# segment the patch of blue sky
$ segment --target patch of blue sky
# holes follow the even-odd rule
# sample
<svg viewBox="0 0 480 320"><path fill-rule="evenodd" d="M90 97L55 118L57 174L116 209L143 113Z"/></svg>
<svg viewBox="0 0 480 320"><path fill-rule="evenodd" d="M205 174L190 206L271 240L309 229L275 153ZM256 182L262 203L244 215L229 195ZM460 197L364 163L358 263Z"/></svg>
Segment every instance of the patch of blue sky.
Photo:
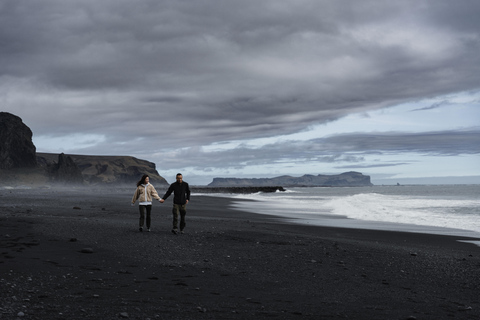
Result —
<svg viewBox="0 0 480 320"><path fill-rule="evenodd" d="M76 151L82 149L92 147L102 143L106 141L106 137L104 135L96 134L82 134L73 134L62 136L50 136L48 135L34 136L32 140L36 147L40 152L53 153L57 153L62 152L67 153L72 150Z"/></svg>
<svg viewBox="0 0 480 320"><path fill-rule="evenodd" d="M307 141L333 135L349 133L402 132L421 132L459 130L480 126L480 91L478 92L466 92L406 103L378 110L352 114L337 120L324 124L313 125L306 129L292 134L246 140L225 141L202 147L205 152L210 152L233 149L243 147L255 149L273 143L280 143L284 141Z"/></svg>

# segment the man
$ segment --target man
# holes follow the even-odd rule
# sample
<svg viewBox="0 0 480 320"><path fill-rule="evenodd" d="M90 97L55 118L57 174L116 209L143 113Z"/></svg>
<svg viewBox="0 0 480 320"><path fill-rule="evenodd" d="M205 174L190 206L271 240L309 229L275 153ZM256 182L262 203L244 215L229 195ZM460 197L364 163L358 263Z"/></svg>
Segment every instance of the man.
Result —
<svg viewBox="0 0 480 320"><path fill-rule="evenodd" d="M160 201L162 203L170 196L172 192L174 193L173 206L173 226L172 233L177 234L178 232L178 217L180 214L180 232L184 233L185 224L186 206L190 199L190 191L188 183L183 181L183 177L181 173L176 174L176 182L172 183L167 191Z"/></svg>

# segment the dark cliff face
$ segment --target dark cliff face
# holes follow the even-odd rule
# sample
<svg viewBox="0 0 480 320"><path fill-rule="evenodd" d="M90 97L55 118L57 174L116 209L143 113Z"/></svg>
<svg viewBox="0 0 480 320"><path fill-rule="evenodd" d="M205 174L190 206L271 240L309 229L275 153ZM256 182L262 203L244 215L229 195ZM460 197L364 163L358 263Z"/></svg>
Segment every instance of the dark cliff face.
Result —
<svg viewBox="0 0 480 320"><path fill-rule="evenodd" d="M212 187L236 187L259 186L272 186L295 187L301 187L328 186L332 187L365 186L371 186L370 177L358 172L348 172L337 175L305 175L301 177L282 176L273 178L250 179L228 178L214 178L212 182L207 186Z"/></svg>
<svg viewBox="0 0 480 320"><path fill-rule="evenodd" d="M84 180L81 171L75 163L70 156L66 156L63 152L58 157L58 162L48 165L47 171L51 180L57 183L74 184L83 184Z"/></svg>
<svg viewBox="0 0 480 320"><path fill-rule="evenodd" d="M12 114L5 112L0 112L0 169L29 168L33 168L37 166L36 157L36 149L32 141L32 132L29 127L24 124L21 118Z"/></svg>
<svg viewBox="0 0 480 320"><path fill-rule="evenodd" d="M99 184L128 185L135 185L137 181L141 178L143 174L148 174L150 178L151 183L155 185L168 185L167 181L157 173L154 163L128 156L100 156L78 155L67 155L78 169L82 176L86 184L93 185ZM37 153L38 161L44 166L50 168L55 163L57 155L46 153Z"/></svg>

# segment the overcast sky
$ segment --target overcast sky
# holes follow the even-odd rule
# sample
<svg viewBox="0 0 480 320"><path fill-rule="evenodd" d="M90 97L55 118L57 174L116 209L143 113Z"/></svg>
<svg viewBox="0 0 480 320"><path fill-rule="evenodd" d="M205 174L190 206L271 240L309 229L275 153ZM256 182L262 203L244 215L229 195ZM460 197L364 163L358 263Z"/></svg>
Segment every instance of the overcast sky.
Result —
<svg viewBox="0 0 480 320"><path fill-rule="evenodd" d="M214 177L271 177L280 175L329 174L357 171L370 175L374 184L403 183L480 183L480 0L412 0L385 1L257 0L134 1L128 0L48 0L36 1L1 0L0 5L0 110L18 115L34 134L33 140L38 152L99 155L128 155L154 162L160 174L172 183L176 172L183 172L185 180L193 184L209 184Z"/></svg>

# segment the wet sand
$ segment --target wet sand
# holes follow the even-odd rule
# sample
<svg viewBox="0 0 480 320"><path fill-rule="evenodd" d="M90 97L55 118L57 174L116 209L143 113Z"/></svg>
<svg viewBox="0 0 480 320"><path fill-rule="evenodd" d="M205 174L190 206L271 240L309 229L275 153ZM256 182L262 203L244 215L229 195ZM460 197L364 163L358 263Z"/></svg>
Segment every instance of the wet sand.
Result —
<svg viewBox="0 0 480 320"><path fill-rule="evenodd" d="M171 234L171 198L163 204L154 202L152 217L152 232L138 232L138 208L129 205L134 190L113 190L105 188L88 192L78 189L0 190L0 319L248 319L252 318L291 319L480 319L480 247L458 241L458 237L372 230L306 226L285 223L274 217L233 210L227 197L193 196L187 210L186 234Z"/></svg>

